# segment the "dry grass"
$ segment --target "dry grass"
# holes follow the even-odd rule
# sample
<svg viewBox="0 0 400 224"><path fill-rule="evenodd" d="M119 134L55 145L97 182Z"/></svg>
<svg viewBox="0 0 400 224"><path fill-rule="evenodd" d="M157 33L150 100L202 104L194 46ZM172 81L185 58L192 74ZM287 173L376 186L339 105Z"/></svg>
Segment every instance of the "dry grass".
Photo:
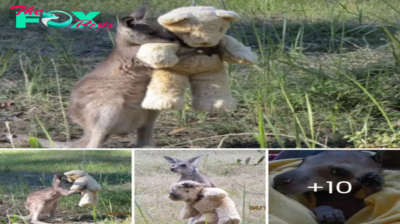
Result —
<svg viewBox="0 0 400 224"><path fill-rule="evenodd" d="M391 147L400 146L400 128L399 66L399 58L387 43L392 42L394 49L400 49L400 42L388 37L383 27L388 29L394 34L399 31L399 16L400 0L375 1L359 0L325 1L297 0L270 1L260 0L252 1L242 0L201 0L198 4L233 10L243 15L241 21L233 23L228 33L252 48L260 57L258 68L233 65L229 67L232 93L238 104L238 108L234 113L213 114L194 111L188 102L184 111L164 111L158 120L155 129L155 140L157 147L248 148L260 148L262 142L257 137L265 134L266 146L285 148L322 146L333 147ZM40 24L28 24L26 29L15 29L15 13L8 8L16 4L27 5L46 10L58 9L68 11L102 11L96 21L116 23L116 18L129 14L140 5L140 1L123 0L77 1L1 0L0 5L0 19L5 22L0 25L0 102L14 102L13 106L0 109L0 133L9 131L4 123L8 120L12 134L46 138L45 131L56 141L77 140L82 134L81 128L62 116L68 107L70 92L77 80L97 66L112 50L112 37L116 29L52 29ZM167 1L152 0L151 20L174 8L189 5L192 1L184 0ZM103 146L121 148L132 147L135 136L132 134L126 137L113 137ZM13 147L8 143L0 143L1 148ZM16 147L27 147L27 144L16 144Z"/></svg>
<svg viewBox="0 0 400 224"><path fill-rule="evenodd" d="M207 176L219 187L229 192L231 199L236 203L236 207L241 215L243 222L249 224L253 223L256 224L265 223L266 217L266 210L250 210L248 206L266 206L265 194L266 184L265 178L266 174L265 161L258 165L254 165L263 154L256 150L234 150L204 151L184 150L174 151L164 150L160 151L146 150L140 150L135 152L135 200L137 204L135 210L135 224L150 223L166 223L170 224L187 223L187 220L179 219L179 214L184 205L184 202L175 202L171 201L167 198L169 186L179 179L179 175L169 172L170 165L163 157L167 155L179 159L188 159L198 155L203 154L199 169L200 174ZM249 156L251 159L249 165L240 165L235 162L239 159L245 161Z"/></svg>

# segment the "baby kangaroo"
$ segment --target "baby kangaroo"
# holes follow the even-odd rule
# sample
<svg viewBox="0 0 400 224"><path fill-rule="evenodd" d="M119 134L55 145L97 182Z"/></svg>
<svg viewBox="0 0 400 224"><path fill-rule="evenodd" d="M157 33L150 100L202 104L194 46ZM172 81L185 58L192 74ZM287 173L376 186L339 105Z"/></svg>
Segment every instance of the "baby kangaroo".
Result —
<svg viewBox="0 0 400 224"><path fill-rule="evenodd" d="M376 157L371 157L364 153L357 151L342 151L328 150L319 154L304 158L302 162L297 169L288 171L276 176L273 180L273 187L278 191L284 194L304 194L309 198L314 194L316 202L316 207L311 210L316 214L319 222L323 224L336 224L343 223L365 206L364 200L355 198L355 193L363 189L368 196L381 190L384 182L383 178L380 174L382 170L381 165L372 159ZM340 184L340 192L350 192L345 194L341 193L337 190L337 186L342 180L351 184L351 190L347 184ZM329 186L327 181L331 181L333 193L329 193ZM315 193L311 187L315 184L320 187Z"/></svg>
<svg viewBox="0 0 400 224"><path fill-rule="evenodd" d="M198 166L202 155L186 160L181 160L165 156L164 157L172 166L170 170L177 173L181 174L181 175L180 179L176 182L179 182L189 180L204 184L204 186L209 187L215 187L214 183L211 182L208 178L204 176L199 174L198 170Z"/></svg>
<svg viewBox="0 0 400 224"><path fill-rule="evenodd" d="M115 40L115 47L110 55L92 71L80 79L72 89L69 108L69 117L83 128L84 134L81 139L69 145L65 143L55 143L56 147L99 148L111 134L122 135L132 133L136 131L137 135L136 147L154 147L153 136L153 127L160 111L146 110L141 107L153 69L147 66L136 57L137 52L141 45L148 43L180 43L179 38L158 24L145 20L149 10L149 4L143 4L140 8L127 17L122 18L117 29ZM177 56L182 59L201 54L211 55L215 53L215 48L194 49ZM47 145L48 141L40 140L44 147L53 147ZM16 140L22 140L23 136L16 136Z"/></svg>
<svg viewBox="0 0 400 224"><path fill-rule="evenodd" d="M25 204L26 209L30 211L28 216L20 217L19 218L27 220L31 220L31 223L37 223L42 224L45 223L38 220L42 218L48 213L50 214L50 219L56 219L56 210L59 203L59 199L63 196L67 196L70 189L73 183L69 182L59 174L54 174L52 185L52 187L45 189L37 191L29 195Z"/></svg>
<svg viewBox="0 0 400 224"><path fill-rule="evenodd" d="M149 82L152 69L146 66L136 58L137 51L141 45L146 43L177 42L179 41L177 37L159 25L146 20L146 16L149 9L149 5L145 4L140 8L129 16L123 18L117 30L115 41L115 47L111 55L94 70L82 78L75 86L72 91L69 113L72 120L80 125L84 130L84 135L79 144L80 147L97 148L112 134L121 135L137 131L137 141L136 143L138 147L154 147L153 138L153 127L159 112L154 110L146 110L141 107L141 103L145 96L147 86ZM199 51L193 51L195 55ZM183 57L188 57L188 55L183 55Z"/></svg>

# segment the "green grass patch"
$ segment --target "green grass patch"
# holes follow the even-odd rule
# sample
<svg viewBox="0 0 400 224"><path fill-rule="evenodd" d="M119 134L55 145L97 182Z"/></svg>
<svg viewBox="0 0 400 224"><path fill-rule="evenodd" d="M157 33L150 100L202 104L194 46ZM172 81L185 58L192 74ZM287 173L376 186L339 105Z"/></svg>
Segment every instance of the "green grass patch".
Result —
<svg viewBox="0 0 400 224"><path fill-rule="evenodd" d="M28 213L24 207L24 203L28 195L33 192L51 186L52 177L54 173L62 173L72 170L84 170L94 177L98 183L103 187L100 193L100 203L95 209L91 207L87 208L78 207L81 195L73 195L66 197L60 198L60 205L57 211L57 217L63 219L63 223L82 223L86 222L119 223L131 223L131 217L126 214L131 212L131 151L119 151L101 150L103 151L81 150L64 150L60 151L56 150L0 150L0 188L1 196L0 201L5 202L0 205L0 217L6 217L6 215L27 215ZM114 216L118 213L125 213L125 216ZM5 218L0 218L0 223L2 219L6 222Z"/></svg>

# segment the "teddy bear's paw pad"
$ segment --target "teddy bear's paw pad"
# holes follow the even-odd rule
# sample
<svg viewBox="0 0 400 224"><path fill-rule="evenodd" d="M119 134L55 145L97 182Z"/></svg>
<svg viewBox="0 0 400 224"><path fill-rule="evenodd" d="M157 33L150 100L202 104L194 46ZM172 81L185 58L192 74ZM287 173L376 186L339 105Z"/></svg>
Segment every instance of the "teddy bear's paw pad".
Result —
<svg viewBox="0 0 400 224"><path fill-rule="evenodd" d="M200 100L194 99L193 102L193 107L195 110L213 113L222 113L226 112L233 111L236 109L236 103L234 99L232 98L228 98L224 99L220 99L210 100L211 99L205 100Z"/></svg>
<svg viewBox="0 0 400 224"><path fill-rule="evenodd" d="M157 110L182 110L184 106L184 101L183 97L176 97L172 98L168 97L146 97L142 103L143 104L141 104L144 109Z"/></svg>

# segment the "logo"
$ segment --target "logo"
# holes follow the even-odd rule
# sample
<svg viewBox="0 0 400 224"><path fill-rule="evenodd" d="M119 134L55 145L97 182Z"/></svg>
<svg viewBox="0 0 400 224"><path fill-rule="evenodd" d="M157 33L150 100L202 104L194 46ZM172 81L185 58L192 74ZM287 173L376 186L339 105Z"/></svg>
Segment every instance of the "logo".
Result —
<svg viewBox="0 0 400 224"><path fill-rule="evenodd" d="M89 12L87 15L82 12L70 12L79 19L74 21L72 15L68 13L63 11L57 10L46 12L40 9L35 11L33 10L35 6L32 6L26 10L26 6L19 5L10 7L11 10L16 9L20 9L16 14L16 28L26 28L26 23L38 23L41 21L45 26L53 28L61 28L69 26L71 23L76 22L71 28L82 28L87 25L90 28L112 28L114 24L106 22L102 24L100 23L96 23L92 20L101 12ZM68 19L62 22L57 20L60 18L60 15L65 15ZM40 16L42 18L39 20Z"/></svg>

